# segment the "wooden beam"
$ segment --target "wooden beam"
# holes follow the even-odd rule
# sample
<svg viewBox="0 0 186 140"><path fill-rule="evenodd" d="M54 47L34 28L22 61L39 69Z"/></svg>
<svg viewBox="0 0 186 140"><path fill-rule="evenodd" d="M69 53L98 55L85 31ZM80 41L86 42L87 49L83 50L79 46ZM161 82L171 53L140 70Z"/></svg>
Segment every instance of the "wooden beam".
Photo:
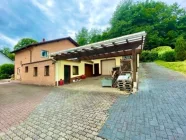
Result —
<svg viewBox="0 0 186 140"><path fill-rule="evenodd" d="M88 51L86 50L88 49L81 49L84 51L89 55L86 55L87 59L88 57L90 61L90 56Z"/></svg>
<svg viewBox="0 0 186 140"><path fill-rule="evenodd" d="M101 46L108 54L112 54L109 52L107 52L107 46L106 46L102 44ZM104 52L105 58L108 58L106 54Z"/></svg>
<svg viewBox="0 0 186 140"><path fill-rule="evenodd" d="M136 82L136 75L137 65L135 64L137 64L136 60L137 62L136 53L136 49L132 49L132 56L133 64L132 62L133 66L133 82Z"/></svg>
<svg viewBox="0 0 186 140"><path fill-rule="evenodd" d="M126 41L128 45L129 43L128 39L127 38Z"/></svg>
<svg viewBox="0 0 186 140"><path fill-rule="evenodd" d="M119 47L114 41L112 44L116 47L115 50L117 53L118 54L120 53L118 51L120 50L118 49Z"/></svg>

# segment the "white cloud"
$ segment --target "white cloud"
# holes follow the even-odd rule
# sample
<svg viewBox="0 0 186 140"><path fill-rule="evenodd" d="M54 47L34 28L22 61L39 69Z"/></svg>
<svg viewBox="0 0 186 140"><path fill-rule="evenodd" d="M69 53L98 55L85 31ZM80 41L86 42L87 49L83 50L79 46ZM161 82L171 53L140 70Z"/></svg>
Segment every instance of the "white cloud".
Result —
<svg viewBox="0 0 186 140"><path fill-rule="evenodd" d="M55 14L52 8L50 7L53 7L54 3L54 1L52 0L47 0L47 3L46 1L42 2L42 3L37 0L31 0L32 4L41 10L53 23L55 19Z"/></svg>
<svg viewBox="0 0 186 140"><path fill-rule="evenodd" d="M75 39L75 37L76 31L72 30L67 30L67 35L74 39Z"/></svg>
<svg viewBox="0 0 186 140"><path fill-rule="evenodd" d="M83 12L85 7L84 6L84 5L80 0L79 4L79 8L81 12Z"/></svg>
<svg viewBox="0 0 186 140"><path fill-rule="evenodd" d="M47 0L46 4L47 4L48 7L53 7L54 5L54 1L52 0Z"/></svg>
<svg viewBox="0 0 186 140"><path fill-rule="evenodd" d="M6 43L7 44L11 45L13 47L16 43L17 45L17 41L18 42L20 38L16 38L14 39L7 36L1 33L0 34L0 40Z"/></svg>
<svg viewBox="0 0 186 140"><path fill-rule="evenodd" d="M121 0L116 0L111 2L107 0L92 0L90 1L80 0L76 2L80 3L79 4L79 7L81 16L87 15L87 22L85 23L84 24L85 27L89 29L94 28L98 28L102 30L103 30L108 27L109 27L109 21L112 16L113 12L114 12L116 7L120 1ZM83 9L83 6L87 7ZM82 7L82 3L83 5Z"/></svg>

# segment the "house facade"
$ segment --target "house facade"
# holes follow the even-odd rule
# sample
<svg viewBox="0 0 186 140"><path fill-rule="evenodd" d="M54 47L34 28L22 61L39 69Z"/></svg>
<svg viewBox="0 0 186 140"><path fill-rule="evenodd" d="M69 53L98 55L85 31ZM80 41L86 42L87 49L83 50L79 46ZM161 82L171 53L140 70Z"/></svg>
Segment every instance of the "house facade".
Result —
<svg viewBox="0 0 186 140"><path fill-rule="evenodd" d="M86 45L78 47L77 48L78 44L74 40L69 37L65 38L48 41L41 42L36 44L32 44L18 50L14 51L15 55L15 79L27 84L48 85L53 86L58 85L58 81L63 80L65 84L72 82L77 79L79 79L82 75L86 75L86 77L89 77L101 75L111 75L114 67L120 67L120 60L124 57L128 57L132 59L133 75L134 82L136 82L137 72L137 67L139 67L139 54L143 48L144 43L144 39L146 34L145 32L140 32L133 34L124 36L108 40Z"/></svg>
<svg viewBox="0 0 186 140"><path fill-rule="evenodd" d="M14 54L15 52L15 78L16 80L20 80L22 83L29 84L44 85L55 86L60 79L64 80L64 83L69 83L78 78L82 75L86 75L86 77L90 77L100 75L110 75L111 73L112 67L120 66L120 62L121 56L102 59L97 59L89 61L59 60L57 61L48 56L50 55L48 54L55 52L61 51L77 47L78 45L73 39L69 38L64 38L60 39L41 42L39 43L30 45L18 50L13 51Z"/></svg>
<svg viewBox="0 0 186 140"><path fill-rule="evenodd" d="M64 50L71 48L77 47L78 45L74 40L69 37L65 38L63 38L55 40L47 41L45 41L27 46L18 50L13 51L14 54L15 52L15 78L16 80L20 80L22 83L29 84L45 85L49 85L54 86L55 84L55 60L49 57L49 54L53 52Z"/></svg>
<svg viewBox="0 0 186 140"><path fill-rule="evenodd" d="M14 64L14 62L4 54L1 52L0 53L0 65L7 64Z"/></svg>

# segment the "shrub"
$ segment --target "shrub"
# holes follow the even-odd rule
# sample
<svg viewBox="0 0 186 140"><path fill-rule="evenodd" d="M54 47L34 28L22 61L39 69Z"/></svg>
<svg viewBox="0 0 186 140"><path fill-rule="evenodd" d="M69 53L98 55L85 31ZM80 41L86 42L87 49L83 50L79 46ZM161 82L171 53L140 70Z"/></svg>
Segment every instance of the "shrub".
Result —
<svg viewBox="0 0 186 140"><path fill-rule="evenodd" d="M155 48L150 51L153 51L158 53L158 54L162 53L166 51L170 51L173 50L171 47L167 46L162 46Z"/></svg>
<svg viewBox="0 0 186 140"><path fill-rule="evenodd" d="M183 37L180 37L176 40L175 53L176 60L180 60L181 61L186 60L186 45L185 41Z"/></svg>
<svg viewBox="0 0 186 140"><path fill-rule="evenodd" d="M3 64L2 66L1 64L0 71L0 75L1 79L9 78L13 73L14 75L14 65L12 64Z"/></svg>
<svg viewBox="0 0 186 140"><path fill-rule="evenodd" d="M158 53L153 51L144 50L141 54L140 57L140 61L143 62L152 62L158 59Z"/></svg>
<svg viewBox="0 0 186 140"><path fill-rule="evenodd" d="M175 61L175 51L173 50L168 50L170 51L166 51L162 53L158 56L160 60L167 61L167 62L171 62Z"/></svg>
<svg viewBox="0 0 186 140"><path fill-rule="evenodd" d="M10 78L10 75L6 74L0 74L0 79L6 79Z"/></svg>

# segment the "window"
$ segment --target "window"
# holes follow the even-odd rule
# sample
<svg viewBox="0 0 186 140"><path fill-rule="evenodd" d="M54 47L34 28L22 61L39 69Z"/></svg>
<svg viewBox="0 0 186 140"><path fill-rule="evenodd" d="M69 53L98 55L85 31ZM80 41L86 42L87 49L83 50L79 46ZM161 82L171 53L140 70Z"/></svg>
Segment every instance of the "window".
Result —
<svg viewBox="0 0 186 140"><path fill-rule="evenodd" d="M45 66L44 76L45 74L45 76L49 76L49 66Z"/></svg>
<svg viewBox="0 0 186 140"><path fill-rule="evenodd" d="M38 74L38 68L36 67L34 67L34 76L37 76Z"/></svg>
<svg viewBox="0 0 186 140"><path fill-rule="evenodd" d="M25 73L28 73L28 66L25 66Z"/></svg>
<svg viewBox="0 0 186 140"><path fill-rule="evenodd" d="M44 57L48 57L48 53L49 55L48 51L44 50L41 51L41 56Z"/></svg>
<svg viewBox="0 0 186 140"><path fill-rule="evenodd" d="M78 66L73 66L73 75L78 75L79 73Z"/></svg>

